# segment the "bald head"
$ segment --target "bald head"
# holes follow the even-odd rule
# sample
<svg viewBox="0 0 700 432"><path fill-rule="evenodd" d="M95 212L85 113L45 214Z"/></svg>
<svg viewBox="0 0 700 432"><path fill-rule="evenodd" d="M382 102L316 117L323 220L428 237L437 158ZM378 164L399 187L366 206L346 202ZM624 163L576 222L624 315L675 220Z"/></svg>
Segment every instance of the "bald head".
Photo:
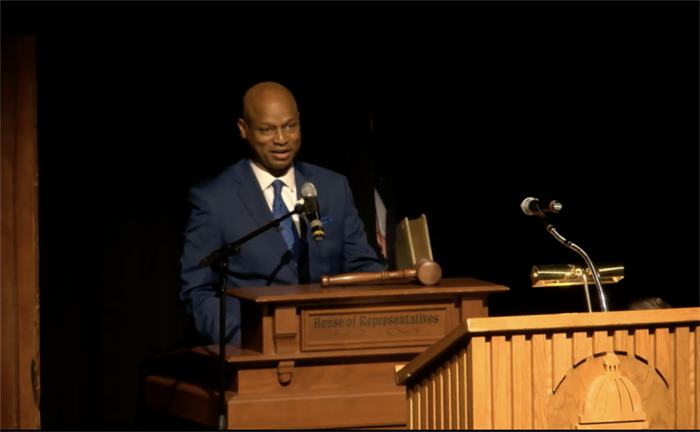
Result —
<svg viewBox="0 0 700 432"><path fill-rule="evenodd" d="M283 107L297 114L298 110L296 101L292 93L284 86L275 82L261 82L248 89L243 98L243 105L242 109L243 119L248 123L260 117L267 108L275 106L280 108Z"/></svg>
<svg viewBox="0 0 700 432"><path fill-rule="evenodd" d="M275 82L262 82L248 89L243 98L243 116L238 121L238 127L242 138L246 140L252 152L251 159L259 166L277 177L283 175L290 167L300 147L301 137L298 108L295 98L287 88Z"/></svg>

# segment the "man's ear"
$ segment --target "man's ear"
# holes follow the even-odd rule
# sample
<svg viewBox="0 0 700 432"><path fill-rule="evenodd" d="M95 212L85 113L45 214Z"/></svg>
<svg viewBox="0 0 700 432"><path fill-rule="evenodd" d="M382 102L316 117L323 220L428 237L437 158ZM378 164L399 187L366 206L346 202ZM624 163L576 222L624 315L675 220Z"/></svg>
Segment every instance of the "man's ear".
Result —
<svg viewBox="0 0 700 432"><path fill-rule="evenodd" d="M247 139L247 126L245 122L242 118L238 118L237 124L242 139Z"/></svg>

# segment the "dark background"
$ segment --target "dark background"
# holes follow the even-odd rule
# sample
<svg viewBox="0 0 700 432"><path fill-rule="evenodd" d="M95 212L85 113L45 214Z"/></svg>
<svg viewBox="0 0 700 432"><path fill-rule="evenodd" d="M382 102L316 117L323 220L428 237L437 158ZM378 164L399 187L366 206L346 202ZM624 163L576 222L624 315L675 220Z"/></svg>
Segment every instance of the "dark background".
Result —
<svg viewBox="0 0 700 432"><path fill-rule="evenodd" d="M651 11L642 18L624 11L609 11L577 21L570 12L556 19L532 17L516 26L492 21L493 27L476 32L457 25L416 26L412 31L373 34L361 25L325 47L295 41L267 50L244 44L239 39L202 36L103 37L94 35L38 37L42 426L46 429L129 429L135 426L142 363L152 354L189 345L188 321L178 300L181 235L187 215L187 188L236 162L244 149L235 124L243 91L256 82L273 79L286 85L298 96L303 127L302 158L348 175L362 219L373 223L373 179L376 173L394 180L398 218L427 215L435 260L442 266L445 277L469 276L509 286L511 292L491 297L492 316L586 311L585 298L580 287L560 291L529 288L531 266L582 261L543 230L537 218L524 215L518 205L525 198L559 199L565 210L551 219L563 236L582 247L595 262L621 261L625 267L625 280L606 287L611 311L622 309L632 299L656 294L676 307L698 306L698 4L671 12ZM371 108L375 132L368 131Z"/></svg>

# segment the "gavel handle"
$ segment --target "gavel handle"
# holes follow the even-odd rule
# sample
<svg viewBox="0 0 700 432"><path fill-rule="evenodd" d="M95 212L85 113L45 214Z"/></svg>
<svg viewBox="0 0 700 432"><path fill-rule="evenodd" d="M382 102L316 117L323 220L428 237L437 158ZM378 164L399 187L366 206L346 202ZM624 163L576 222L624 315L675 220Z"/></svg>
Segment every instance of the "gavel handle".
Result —
<svg viewBox="0 0 700 432"><path fill-rule="evenodd" d="M345 285L351 285L378 282L382 282L389 280L416 279L417 271L416 269L403 269L401 270L391 271L371 272L351 273L332 276L322 276L321 281L322 287Z"/></svg>

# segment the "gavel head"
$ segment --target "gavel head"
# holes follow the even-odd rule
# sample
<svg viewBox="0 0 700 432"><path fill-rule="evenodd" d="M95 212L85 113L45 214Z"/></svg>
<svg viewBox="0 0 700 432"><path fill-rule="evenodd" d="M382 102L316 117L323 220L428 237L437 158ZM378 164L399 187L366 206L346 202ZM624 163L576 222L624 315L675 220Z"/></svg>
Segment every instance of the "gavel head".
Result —
<svg viewBox="0 0 700 432"><path fill-rule="evenodd" d="M414 266L417 281L423 285L427 285L428 286L437 284L441 280L442 274L441 267L435 262L426 258L419 259Z"/></svg>

